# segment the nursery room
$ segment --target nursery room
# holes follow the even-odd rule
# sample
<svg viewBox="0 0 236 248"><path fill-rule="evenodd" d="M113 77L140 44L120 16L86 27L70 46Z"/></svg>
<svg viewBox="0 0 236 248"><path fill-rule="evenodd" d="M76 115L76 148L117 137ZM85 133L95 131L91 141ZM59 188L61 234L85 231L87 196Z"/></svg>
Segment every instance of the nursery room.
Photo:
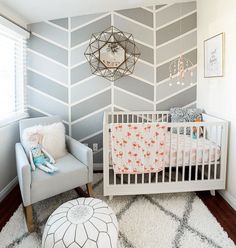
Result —
<svg viewBox="0 0 236 248"><path fill-rule="evenodd" d="M236 103L235 69L236 51L236 34L233 28L236 24L236 2L232 0L98 0L39 0L0 0L0 205L0 248L207 248L236 248L236 113L234 107Z"/></svg>

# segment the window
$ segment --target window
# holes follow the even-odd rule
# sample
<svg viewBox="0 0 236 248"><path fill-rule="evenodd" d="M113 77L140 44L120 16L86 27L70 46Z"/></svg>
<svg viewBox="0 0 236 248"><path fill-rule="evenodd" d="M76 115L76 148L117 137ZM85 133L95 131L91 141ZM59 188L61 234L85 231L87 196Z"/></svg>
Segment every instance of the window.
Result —
<svg viewBox="0 0 236 248"><path fill-rule="evenodd" d="M25 81L25 69L26 67L25 62L26 42L26 38L11 28L10 28L3 25L0 18L0 125L3 125L11 120L15 120L26 112ZM4 20L4 24L6 24L6 20Z"/></svg>

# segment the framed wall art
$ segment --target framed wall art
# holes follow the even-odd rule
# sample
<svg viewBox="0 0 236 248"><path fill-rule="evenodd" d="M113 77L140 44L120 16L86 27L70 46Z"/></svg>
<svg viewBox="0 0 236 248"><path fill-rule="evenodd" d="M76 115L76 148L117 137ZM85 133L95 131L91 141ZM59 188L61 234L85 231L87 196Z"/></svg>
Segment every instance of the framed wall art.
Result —
<svg viewBox="0 0 236 248"><path fill-rule="evenodd" d="M224 33L220 33L204 41L204 76L205 78L218 77L223 77L224 75Z"/></svg>

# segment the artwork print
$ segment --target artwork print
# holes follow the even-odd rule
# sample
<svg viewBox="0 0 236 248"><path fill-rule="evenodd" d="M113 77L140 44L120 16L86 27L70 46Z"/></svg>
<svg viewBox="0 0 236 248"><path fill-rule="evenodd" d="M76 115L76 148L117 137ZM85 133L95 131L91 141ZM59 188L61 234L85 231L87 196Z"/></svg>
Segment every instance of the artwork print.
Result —
<svg viewBox="0 0 236 248"><path fill-rule="evenodd" d="M225 34L221 33L209 39L204 42L204 76L207 77L221 77L223 76L224 58L223 49L224 43L223 45L224 39L224 35Z"/></svg>

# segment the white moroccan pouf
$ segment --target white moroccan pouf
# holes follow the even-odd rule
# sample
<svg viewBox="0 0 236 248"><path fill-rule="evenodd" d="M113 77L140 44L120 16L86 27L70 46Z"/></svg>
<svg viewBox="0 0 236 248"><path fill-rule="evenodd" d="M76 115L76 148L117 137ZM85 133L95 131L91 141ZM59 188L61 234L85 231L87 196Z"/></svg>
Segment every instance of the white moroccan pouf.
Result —
<svg viewBox="0 0 236 248"><path fill-rule="evenodd" d="M79 199L72 200L65 203L55 210L49 218L45 226L42 242L42 248L63 248L67 247L72 248L117 248L118 232L118 224L117 219L113 211L106 203L101 200L93 198L77 198Z"/></svg>

